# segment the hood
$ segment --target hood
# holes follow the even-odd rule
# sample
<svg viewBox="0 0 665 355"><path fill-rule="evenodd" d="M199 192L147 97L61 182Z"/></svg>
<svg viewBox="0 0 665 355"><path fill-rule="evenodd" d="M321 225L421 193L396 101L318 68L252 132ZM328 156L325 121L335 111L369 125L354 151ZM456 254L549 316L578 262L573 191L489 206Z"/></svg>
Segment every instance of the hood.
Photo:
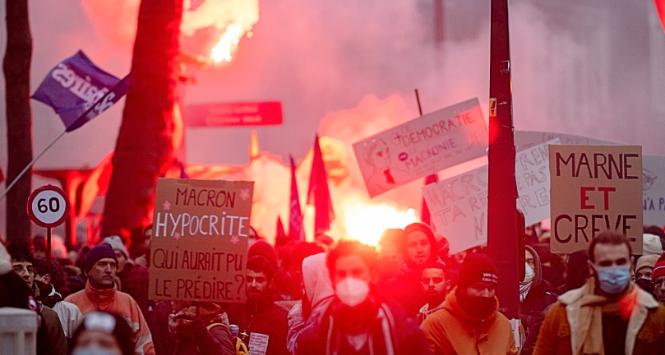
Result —
<svg viewBox="0 0 665 355"><path fill-rule="evenodd" d="M529 252L533 256L534 260L534 272L535 274L532 285L532 288L541 284L543 279L542 263L539 255L534 248L528 245L525 245L525 251Z"/></svg>
<svg viewBox="0 0 665 355"><path fill-rule="evenodd" d="M326 265L326 253L320 253L304 258L302 264L302 272L305 291L312 307L319 303L322 300L326 298L331 297L334 293L328 269Z"/></svg>

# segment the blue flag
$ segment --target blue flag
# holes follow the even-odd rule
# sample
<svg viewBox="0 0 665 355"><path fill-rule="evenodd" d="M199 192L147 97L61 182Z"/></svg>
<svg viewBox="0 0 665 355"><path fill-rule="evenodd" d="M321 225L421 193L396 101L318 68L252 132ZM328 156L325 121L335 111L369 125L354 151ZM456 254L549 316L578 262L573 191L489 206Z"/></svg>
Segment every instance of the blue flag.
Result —
<svg viewBox="0 0 665 355"><path fill-rule="evenodd" d="M64 60L51 70L34 93L32 98L51 106L60 117L68 132L77 129L109 108L116 102L125 95L129 88L130 82L130 74L121 80L96 66L80 49L76 54Z"/></svg>

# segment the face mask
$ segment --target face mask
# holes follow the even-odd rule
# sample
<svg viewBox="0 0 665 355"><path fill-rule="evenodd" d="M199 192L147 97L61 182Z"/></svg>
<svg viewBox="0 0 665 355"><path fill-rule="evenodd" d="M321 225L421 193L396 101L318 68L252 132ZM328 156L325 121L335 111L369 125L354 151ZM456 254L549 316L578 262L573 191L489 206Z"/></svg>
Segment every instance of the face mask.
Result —
<svg viewBox="0 0 665 355"><path fill-rule="evenodd" d="M636 284L642 289L650 293L653 293L654 289L653 283L650 279L642 278L637 280L636 279Z"/></svg>
<svg viewBox="0 0 665 355"><path fill-rule="evenodd" d="M535 278L535 273L534 271L529 264L525 264L525 276L523 281L521 281L519 286L520 290L520 301L523 302L526 298L528 294L533 283L533 279Z"/></svg>
<svg viewBox="0 0 665 355"><path fill-rule="evenodd" d="M96 345L88 345L90 346L78 347L72 352L72 355L118 355L119 352L109 349L102 348Z"/></svg>
<svg viewBox="0 0 665 355"><path fill-rule="evenodd" d="M465 312L475 318L484 319L490 316L496 309L496 302L495 298L482 297L478 296L469 296L461 292L457 295L458 301Z"/></svg>
<svg viewBox="0 0 665 355"><path fill-rule="evenodd" d="M364 301L367 297L369 293L369 285L364 281L352 277L348 277L336 283L335 292L340 301L344 304L350 307L356 306Z"/></svg>
<svg viewBox="0 0 665 355"><path fill-rule="evenodd" d="M617 295L624 291L627 287L631 279L629 266L611 266L609 267L603 267L595 268L597 276L598 284L601 290L607 294L612 295Z"/></svg>

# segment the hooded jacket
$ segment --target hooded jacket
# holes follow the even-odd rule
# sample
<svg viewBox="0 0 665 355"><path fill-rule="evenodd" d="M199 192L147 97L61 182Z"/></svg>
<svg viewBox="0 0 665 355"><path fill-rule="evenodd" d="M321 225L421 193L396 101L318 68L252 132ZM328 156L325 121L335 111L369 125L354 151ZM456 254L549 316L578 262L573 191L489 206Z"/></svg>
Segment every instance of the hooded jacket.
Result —
<svg viewBox="0 0 665 355"><path fill-rule="evenodd" d="M334 293L327 266L325 253L320 253L304 258L302 265L302 271L304 287L310 311L308 315L303 313L303 302L296 303L291 309L288 314L288 323L287 348L290 352L294 352L298 338L307 323L318 321L329 305L333 298Z"/></svg>
<svg viewBox="0 0 665 355"><path fill-rule="evenodd" d="M101 311L115 313L121 316L127 320L134 334L133 342L135 346L135 354L155 354L154 347L152 340L150 331L138 305L129 294L118 291L114 288L108 289L95 289L88 280L85 289L68 296L65 301L70 302L76 305L84 315L90 312L97 311Z"/></svg>
<svg viewBox="0 0 665 355"><path fill-rule="evenodd" d="M458 302L455 289L445 298L443 309L431 315L425 319L421 327L427 337L430 341L435 354L479 354L488 355L492 354L501 355L517 353L509 320L498 311L498 301L494 312L485 319L474 318L465 312Z"/></svg>
<svg viewBox="0 0 665 355"><path fill-rule="evenodd" d="M594 285L591 278L586 284L579 288L567 292L559 297L557 302L548 311L541 327L535 349L534 354L574 354L573 349L579 347L579 335L571 334L571 325L579 323L580 308L577 301L590 291ZM661 305L649 294L633 284L636 291L635 303L630 314L626 333L624 353L628 355L636 354L663 354L665 347L665 308Z"/></svg>

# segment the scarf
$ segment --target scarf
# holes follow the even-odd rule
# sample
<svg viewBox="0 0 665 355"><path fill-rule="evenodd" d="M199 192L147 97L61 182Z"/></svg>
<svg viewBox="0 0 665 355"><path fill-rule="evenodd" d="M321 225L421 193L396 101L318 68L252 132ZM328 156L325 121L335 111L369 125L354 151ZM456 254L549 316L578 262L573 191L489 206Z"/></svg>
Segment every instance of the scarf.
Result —
<svg viewBox="0 0 665 355"><path fill-rule="evenodd" d="M86 295L96 307L97 309L105 311L113 302L115 298L116 288L106 288L100 289L94 288L88 279L86 283L85 290Z"/></svg>
<svg viewBox="0 0 665 355"><path fill-rule="evenodd" d="M595 354L604 355L603 337L602 328L602 318L603 314L619 314L624 319L628 320L637 300L637 293L635 288L632 284L623 296L617 300L609 298L603 295L595 294L595 286L594 279L590 278L582 288L582 295L570 305L578 310L578 316L576 320L569 320L571 329L571 344L573 347L573 354Z"/></svg>

